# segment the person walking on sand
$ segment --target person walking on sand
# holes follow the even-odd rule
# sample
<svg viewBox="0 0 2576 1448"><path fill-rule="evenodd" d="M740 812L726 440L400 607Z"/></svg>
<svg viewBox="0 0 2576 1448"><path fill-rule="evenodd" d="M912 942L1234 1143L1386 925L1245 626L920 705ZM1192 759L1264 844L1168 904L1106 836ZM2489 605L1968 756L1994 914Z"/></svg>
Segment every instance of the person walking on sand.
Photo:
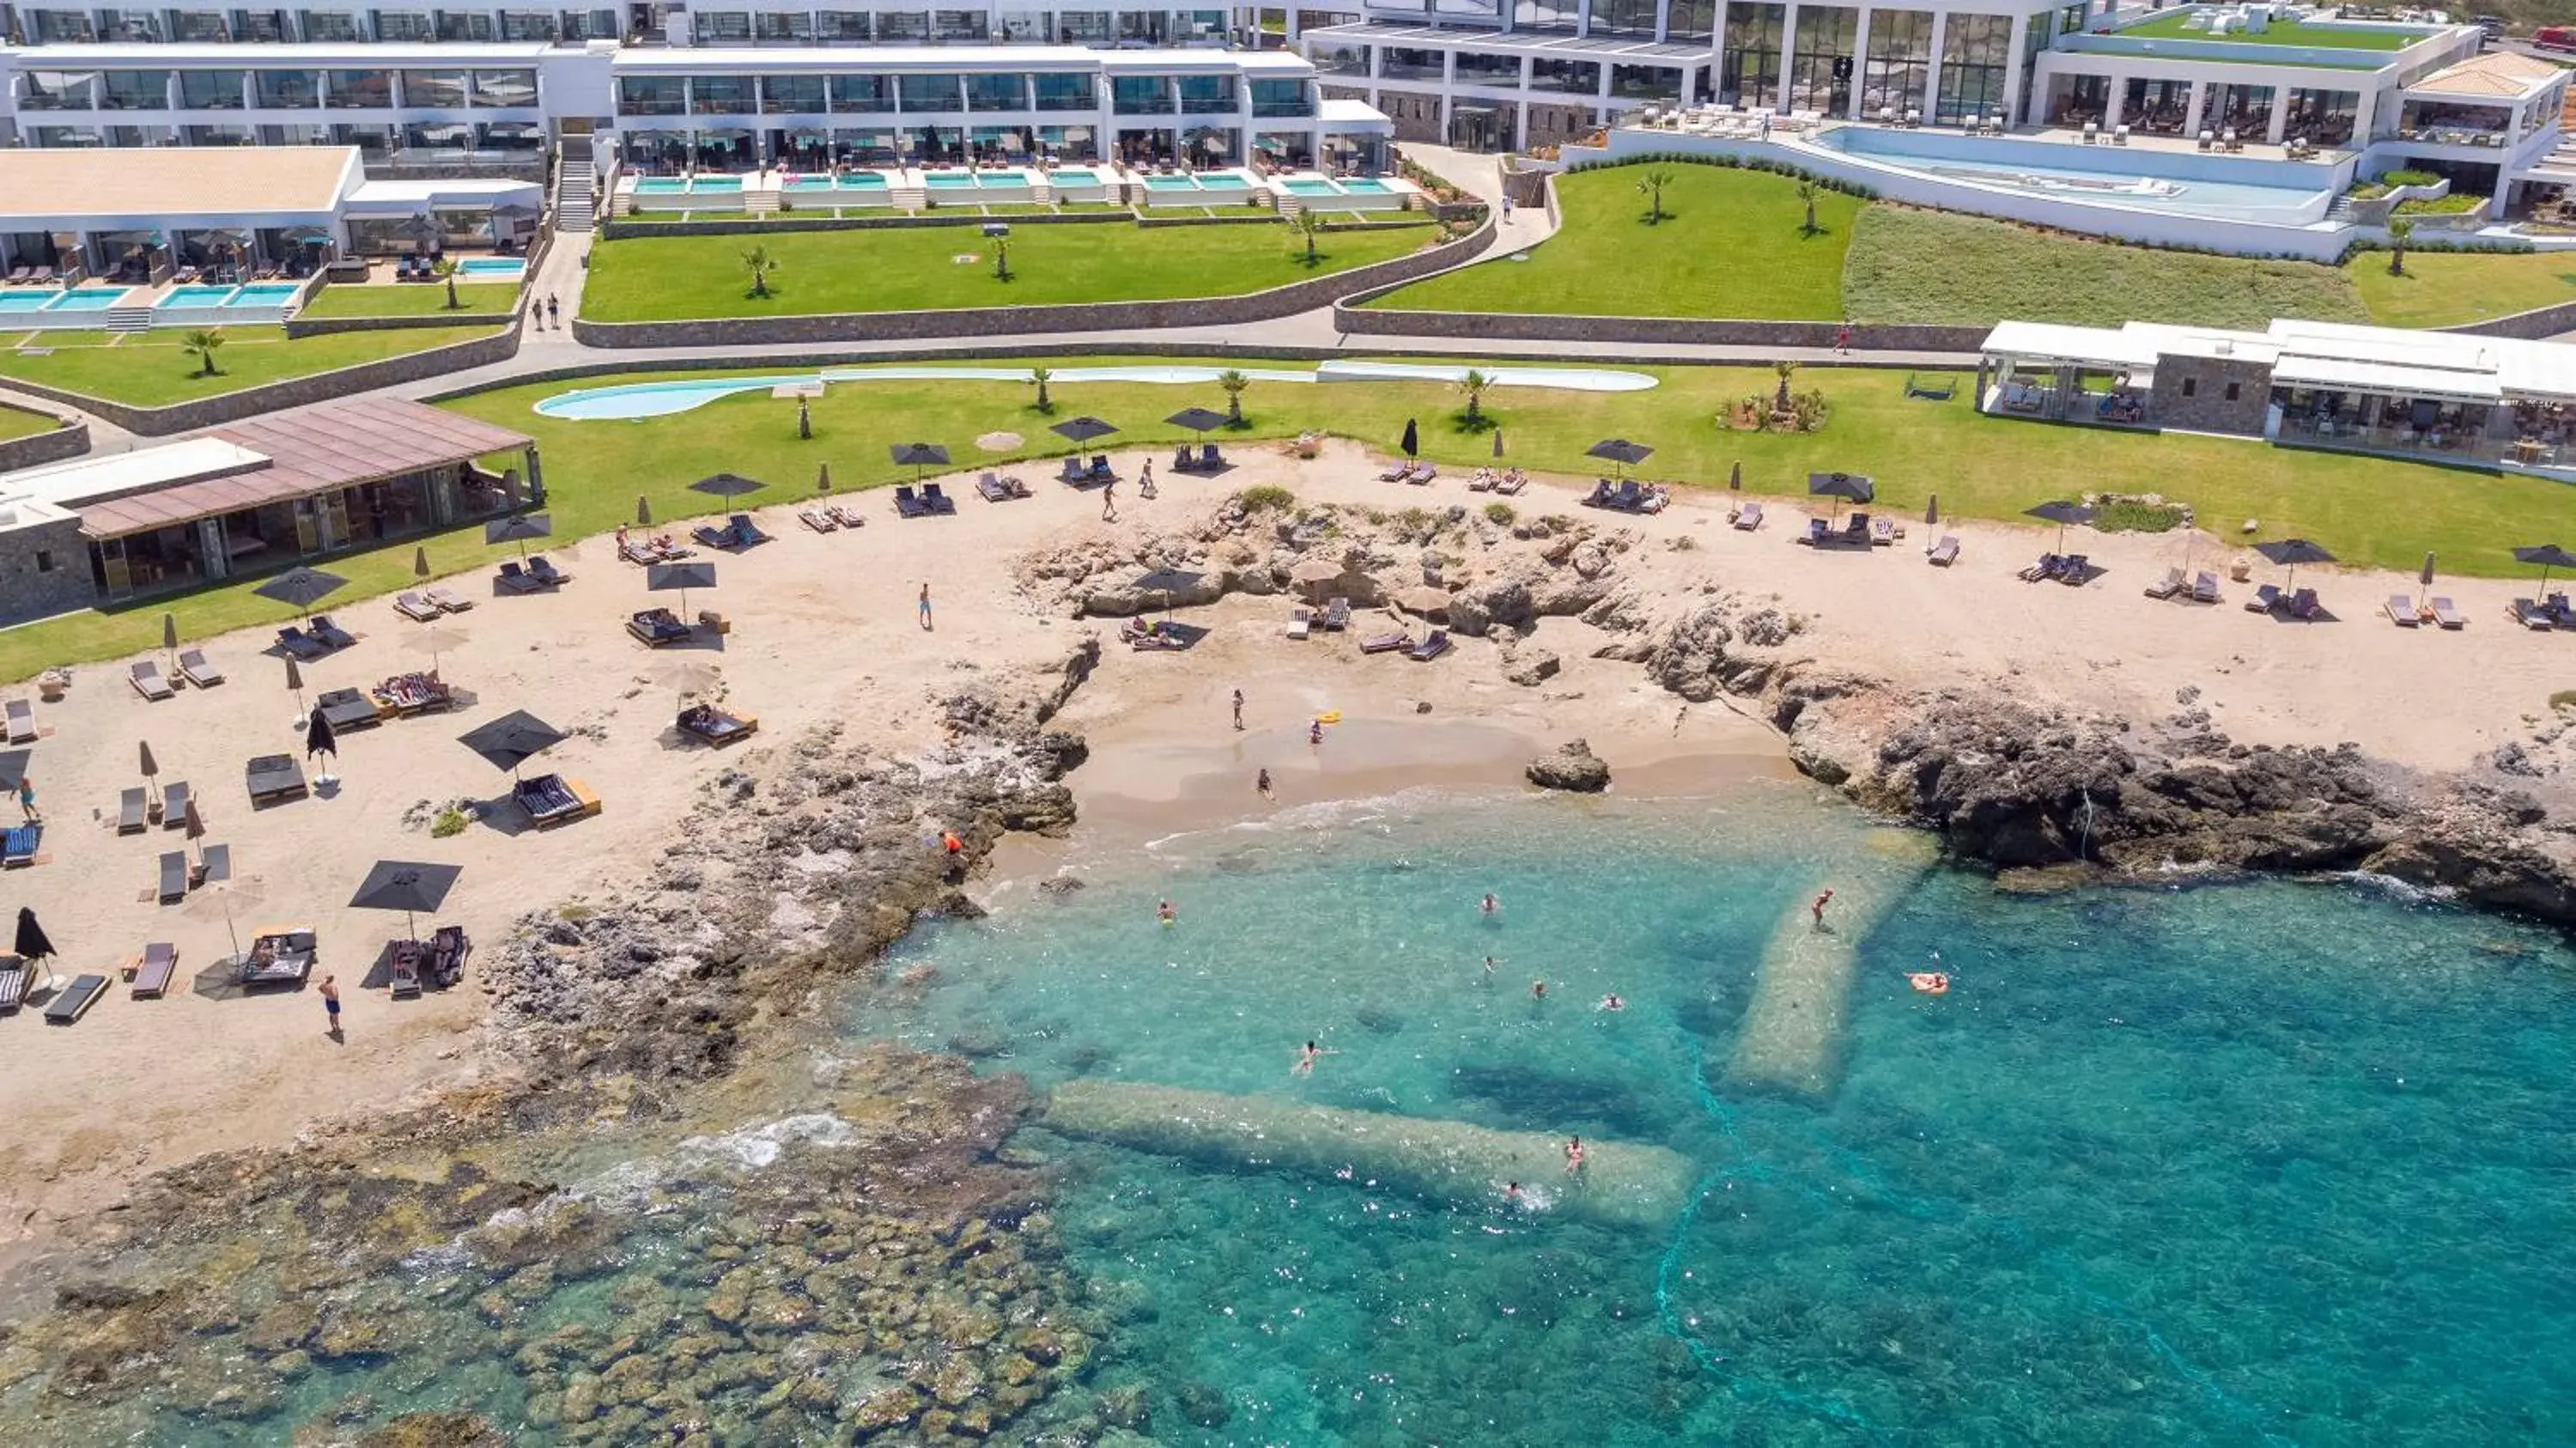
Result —
<svg viewBox="0 0 2576 1448"><path fill-rule="evenodd" d="M1811 903L1811 913L1814 929L1825 930L1825 912L1835 893L1831 887L1826 887Z"/></svg>
<svg viewBox="0 0 2576 1448"><path fill-rule="evenodd" d="M341 1021L342 1006L335 975L326 974L319 984L318 991L326 1011L326 1034L336 1041L342 1038L343 1032Z"/></svg>
<svg viewBox="0 0 2576 1448"><path fill-rule="evenodd" d="M920 585L917 610L919 626L924 631L933 631L933 613L930 584L925 582Z"/></svg>
<svg viewBox="0 0 2576 1448"><path fill-rule="evenodd" d="M1239 732L1245 729L1243 715L1245 700L1245 696L1239 687L1232 691L1231 705L1233 730Z"/></svg>
<svg viewBox="0 0 2576 1448"><path fill-rule="evenodd" d="M41 822L42 817L36 803L36 796L31 776L22 775L16 785L17 800L21 807L25 822L32 824Z"/></svg>
<svg viewBox="0 0 2576 1448"><path fill-rule="evenodd" d="M1117 519L1115 503L1115 479L1103 485L1103 510L1100 521L1114 523Z"/></svg>
<svg viewBox="0 0 2576 1448"><path fill-rule="evenodd" d="M1320 746L1324 740L1324 728L1322 720L1318 718L1310 722L1309 746Z"/></svg>
<svg viewBox="0 0 2576 1448"><path fill-rule="evenodd" d="M1266 801L1276 801L1272 778L1266 767L1260 769L1257 774L1256 787L1258 794Z"/></svg>

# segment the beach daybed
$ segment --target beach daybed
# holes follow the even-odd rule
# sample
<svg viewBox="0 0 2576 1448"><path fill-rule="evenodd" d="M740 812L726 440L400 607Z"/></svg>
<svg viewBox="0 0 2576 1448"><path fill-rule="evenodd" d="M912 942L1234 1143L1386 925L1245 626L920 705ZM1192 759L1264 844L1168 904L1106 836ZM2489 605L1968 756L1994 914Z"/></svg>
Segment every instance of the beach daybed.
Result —
<svg viewBox="0 0 2576 1448"><path fill-rule="evenodd" d="M173 698L176 691L160 672L157 661L143 660L131 665L129 671L130 686L145 700L156 702Z"/></svg>
<svg viewBox="0 0 2576 1448"><path fill-rule="evenodd" d="M844 529L854 529L863 527L865 520L853 506L834 504L824 510Z"/></svg>
<svg viewBox="0 0 2576 1448"><path fill-rule="evenodd" d="M2215 604L2221 601L2219 581L2215 573L2205 571L2197 573L2190 595L2191 600L2198 603Z"/></svg>
<svg viewBox="0 0 2576 1448"><path fill-rule="evenodd" d="M893 504L900 518L911 518L929 516L933 510L920 501L911 485L897 485L893 491Z"/></svg>
<svg viewBox="0 0 2576 1448"><path fill-rule="evenodd" d="M173 980L179 959L177 947L169 942L149 942L134 967L131 982L131 997L138 999L164 997Z"/></svg>
<svg viewBox="0 0 2576 1448"><path fill-rule="evenodd" d="M83 974L76 977L49 1002L44 1011L44 1018L49 1024L70 1025L78 1023L106 992L109 983L105 975Z"/></svg>
<svg viewBox="0 0 2576 1448"><path fill-rule="evenodd" d="M2325 609L2314 589L2299 589L2283 602L2283 608L2291 617L2304 621L2312 621L2324 614Z"/></svg>
<svg viewBox="0 0 2576 1448"><path fill-rule="evenodd" d="M415 592L405 592L398 595L395 604L397 611L414 621L427 622L441 617L444 611Z"/></svg>
<svg viewBox="0 0 2576 1448"><path fill-rule="evenodd" d="M315 700L315 711L321 714L336 732L372 726L380 722L383 711L374 699L354 688L340 688L319 693Z"/></svg>
<svg viewBox="0 0 2576 1448"><path fill-rule="evenodd" d="M2247 611L2262 613L2270 613L2281 603L2282 595L2278 585L2265 584L2258 587L2255 594L2244 606Z"/></svg>
<svg viewBox="0 0 2576 1448"><path fill-rule="evenodd" d="M2427 607L2437 625L2446 630L2464 629L2468 621L2466 615L2459 610L2451 598L2437 595L2429 600Z"/></svg>
<svg viewBox="0 0 2576 1448"><path fill-rule="evenodd" d="M516 593L530 593L546 589L550 585L526 569L518 560L506 560L499 565L495 582L504 590Z"/></svg>
<svg viewBox="0 0 2576 1448"><path fill-rule="evenodd" d="M1407 656L1415 662L1428 662L1436 659L1450 650L1453 645L1450 635L1444 630L1435 629L1420 643L1408 651Z"/></svg>
<svg viewBox="0 0 2576 1448"><path fill-rule="evenodd" d="M566 776L551 774L515 782L512 795L537 828L548 828L598 813L602 807L601 800L581 782Z"/></svg>
<svg viewBox="0 0 2576 1448"><path fill-rule="evenodd" d="M246 766L246 785L253 806L267 802L288 800L305 795L307 787L297 761L290 755L276 754L252 758Z"/></svg>
<svg viewBox="0 0 2576 1448"><path fill-rule="evenodd" d="M697 541L710 547L728 551L739 551L770 540L757 526L747 513L730 515L723 528L700 524L691 534Z"/></svg>
<svg viewBox="0 0 2576 1448"><path fill-rule="evenodd" d="M1363 655L1410 650L1414 642L1406 631L1365 637L1359 645Z"/></svg>
<svg viewBox="0 0 2576 1448"><path fill-rule="evenodd" d="M31 970L22 958L14 955L0 955L0 1013L13 1013L23 1006Z"/></svg>
<svg viewBox="0 0 2576 1448"><path fill-rule="evenodd" d="M798 511L797 516L802 524L818 534L827 534L838 530L838 520L820 507L807 507Z"/></svg>
<svg viewBox="0 0 2576 1448"><path fill-rule="evenodd" d="M2517 598L2509 605L2509 616L2524 627L2538 631L2548 631L2556 627L2549 613L2533 600Z"/></svg>
<svg viewBox="0 0 2576 1448"><path fill-rule="evenodd" d="M1961 543L1957 535L1944 535L1927 553L1927 561L1935 566L1948 567L1954 565L1960 553Z"/></svg>
<svg viewBox="0 0 2576 1448"><path fill-rule="evenodd" d="M757 716L736 716L710 705L701 704L679 710L675 726L683 733L700 739L712 745L721 746L743 740L758 731Z"/></svg>
<svg viewBox="0 0 2576 1448"><path fill-rule="evenodd" d="M243 987L304 982L318 957L318 938L311 926L272 927L256 935L248 952L240 959L238 981Z"/></svg>
<svg viewBox="0 0 2576 1448"><path fill-rule="evenodd" d="M1142 651L1170 651L1187 650L1196 640L1201 632L1162 622L1131 619L1121 628L1121 639L1134 649Z"/></svg>
<svg viewBox="0 0 2576 1448"><path fill-rule="evenodd" d="M1351 605L1348 597L1337 597L1330 600L1319 624L1327 631L1341 631L1347 629L1351 616Z"/></svg>
<svg viewBox="0 0 2576 1448"><path fill-rule="evenodd" d="M342 629L327 615L313 615L307 623L306 628L309 635L326 649L336 651L354 646L358 641L358 637Z"/></svg>
<svg viewBox="0 0 2576 1448"><path fill-rule="evenodd" d="M694 632L669 609L658 607L633 613L626 624L627 632L649 647L660 648L689 639Z"/></svg>
<svg viewBox="0 0 2576 1448"><path fill-rule="evenodd" d="M277 630L278 646L291 656L307 660L319 659L330 652L329 647L296 627L288 626Z"/></svg>
<svg viewBox="0 0 2576 1448"><path fill-rule="evenodd" d="M381 711L403 716L448 709L454 705L453 693L436 675L415 672L389 678L372 687L370 695Z"/></svg>
<svg viewBox="0 0 2576 1448"><path fill-rule="evenodd" d="M2402 595L2392 595L2385 600L2384 609L2394 625L2404 628L2416 628L2421 620L2414 601Z"/></svg>
<svg viewBox="0 0 2576 1448"><path fill-rule="evenodd" d="M557 568L546 555L538 555L528 559L525 566L527 574L543 586L549 588L559 587L571 580L572 575Z"/></svg>
<svg viewBox="0 0 2576 1448"><path fill-rule="evenodd" d="M424 598L445 612L452 613L467 611L475 605L473 600L444 587L435 587L424 591Z"/></svg>
<svg viewBox="0 0 2576 1448"><path fill-rule="evenodd" d="M184 899L189 887L189 870L185 853L180 851L163 852L158 861L158 881L156 897L159 903L167 904Z"/></svg>
<svg viewBox="0 0 2576 1448"><path fill-rule="evenodd" d="M15 744L35 740L39 733L34 717L32 704L24 699L12 699L7 701L5 709L8 742Z"/></svg>

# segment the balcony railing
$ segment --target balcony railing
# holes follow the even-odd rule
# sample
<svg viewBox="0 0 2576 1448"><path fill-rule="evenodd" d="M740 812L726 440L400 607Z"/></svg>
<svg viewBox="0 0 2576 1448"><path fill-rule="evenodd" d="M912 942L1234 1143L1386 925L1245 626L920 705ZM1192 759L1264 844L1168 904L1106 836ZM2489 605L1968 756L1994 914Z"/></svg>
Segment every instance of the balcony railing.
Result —
<svg viewBox="0 0 2576 1448"><path fill-rule="evenodd" d="M1301 98L1287 101L1254 101L1250 113L1257 118L1300 118L1311 117L1317 114L1317 106L1313 101Z"/></svg>

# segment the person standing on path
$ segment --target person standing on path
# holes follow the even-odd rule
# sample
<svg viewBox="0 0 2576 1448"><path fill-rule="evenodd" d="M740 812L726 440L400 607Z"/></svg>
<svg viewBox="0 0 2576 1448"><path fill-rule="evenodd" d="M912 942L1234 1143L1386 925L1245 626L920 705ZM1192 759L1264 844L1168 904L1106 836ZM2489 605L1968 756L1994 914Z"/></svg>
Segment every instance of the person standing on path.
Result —
<svg viewBox="0 0 2576 1448"><path fill-rule="evenodd" d="M528 313L534 329L541 330L545 328L546 313L541 299L531 296L528 305Z"/></svg>
<svg viewBox="0 0 2576 1448"><path fill-rule="evenodd" d="M1851 330L1847 322L1838 327L1836 350L1838 354L1848 355L1850 347Z"/></svg>
<svg viewBox="0 0 2576 1448"><path fill-rule="evenodd" d="M933 614L930 585L926 581L921 585L918 597L918 620L923 631L933 631Z"/></svg>
<svg viewBox="0 0 2576 1448"><path fill-rule="evenodd" d="M1239 733L1245 728L1243 717L1245 697L1241 689L1233 690L1231 699L1232 715L1232 728Z"/></svg>
<svg viewBox="0 0 2576 1448"><path fill-rule="evenodd" d="M343 1030L341 1022L341 1000L334 975L326 974L320 982L318 989L326 1011L326 1034L335 1041L343 1039Z"/></svg>
<svg viewBox="0 0 2576 1448"><path fill-rule="evenodd" d="M1114 499L1115 493L1115 483L1114 479L1104 485L1102 522L1116 522L1117 516Z"/></svg>
<svg viewBox="0 0 2576 1448"><path fill-rule="evenodd" d="M546 304L549 319L554 329L561 330L560 306L555 294L550 292L547 297Z"/></svg>
<svg viewBox="0 0 2576 1448"><path fill-rule="evenodd" d="M41 823L42 816L36 805L36 798L31 776L22 775L17 784L17 798L27 824Z"/></svg>
<svg viewBox="0 0 2576 1448"><path fill-rule="evenodd" d="M1142 497L1149 500L1155 498L1156 492L1153 476L1153 466L1150 457L1142 464L1139 491Z"/></svg>

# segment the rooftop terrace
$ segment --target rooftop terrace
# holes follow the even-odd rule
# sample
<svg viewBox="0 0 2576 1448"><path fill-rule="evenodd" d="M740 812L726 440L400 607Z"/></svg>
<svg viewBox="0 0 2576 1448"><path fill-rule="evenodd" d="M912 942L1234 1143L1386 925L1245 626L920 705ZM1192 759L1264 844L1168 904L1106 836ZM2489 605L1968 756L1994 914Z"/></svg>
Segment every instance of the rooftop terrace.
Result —
<svg viewBox="0 0 2576 1448"><path fill-rule="evenodd" d="M2323 49L2394 52L2439 33L2432 29L2391 26L2369 26L2307 23L2275 17L2261 32L2232 26L2223 34L2212 34L2206 27L2187 24L2193 17L2221 13L2201 9L2163 12L2140 23L2120 27L2113 35L2128 39L2199 41Z"/></svg>

